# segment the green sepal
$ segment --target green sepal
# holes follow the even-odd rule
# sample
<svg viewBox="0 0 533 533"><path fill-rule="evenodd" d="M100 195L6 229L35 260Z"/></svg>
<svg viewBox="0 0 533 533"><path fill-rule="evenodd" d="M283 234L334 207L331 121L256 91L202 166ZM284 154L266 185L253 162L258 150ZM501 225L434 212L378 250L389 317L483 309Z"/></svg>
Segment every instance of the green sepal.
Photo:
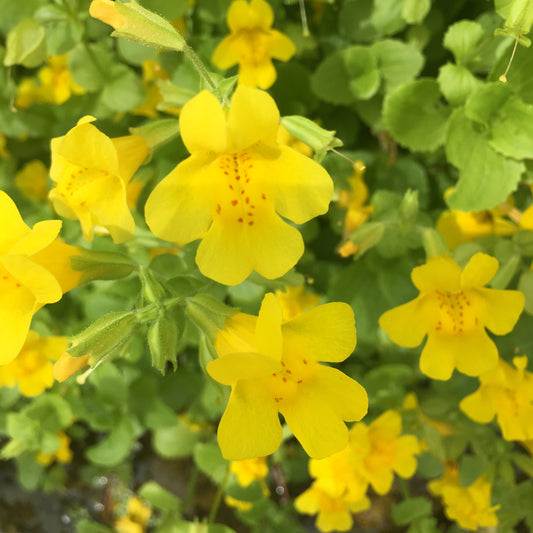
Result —
<svg viewBox="0 0 533 533"><path fill-rule="evenodd" d="M145 139L150 150L153 151L158 148L171 141L179 136L179 120L168 118L167 119L153 120L142 126L130 128L130 133L137 135Z"/></svg>
<svg viewBox="0 0 533 533"><path fill-rule="evenodd" d="M178 329L177 324L167 312L163 312L152 324L149 329L147 338L152 360L152 366L156 367L164 376L168 360L176 371L177 367L177 361Z"/></svg>
<svg viewBox="0 0 533 533"><path fill-rule="evenodd" d="M110 280L123 278L128 276L133 271L135 267L130 258L123 254L116 252L107 252L93 251L78 247L79 255L75 255L71 256L71 266L73 270L82 272L79 284L85 283L95 280Z"/></svg>
<svg viewBox="0 0 533 533"><path fill-rule="evenodd" d="M239 308L230 307L224 304L215 298L207 294L198 294L193 297L187 299L186 312L188 316L195 324L207 337L213 343L216 336L216 330L224 328L225 321L239 311Z"/></svg>

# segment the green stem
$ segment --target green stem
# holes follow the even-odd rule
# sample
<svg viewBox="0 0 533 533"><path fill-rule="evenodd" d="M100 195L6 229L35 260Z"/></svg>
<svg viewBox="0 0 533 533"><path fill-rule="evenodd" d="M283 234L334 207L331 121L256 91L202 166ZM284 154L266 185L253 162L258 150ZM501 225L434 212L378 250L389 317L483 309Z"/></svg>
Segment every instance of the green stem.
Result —
<svg viewBox="0 0 533 533"><path fill-rule="evenodd" d="M403 496L406 500L410 498L411 497L406 480L404 478L398 477L400 488Z"/></svg>
<svg viewBox="0 0 533 533"><path fill-rule="evenodd" d="M187 513L191 506L199 475L199 471L197 467L193 464L191 474L187 484L187 488L185 496L183 503L183 513Z"/></svg>
<svg viewBox="0 0 533 533"><path fill-rule="evenodd" d="M229 468L228 468L224 477L224 478L219 486L214 499L213 504L210 511L208 519L208 523L210 524L214 523L217 515L218 511L226 486L227 482L229 478Z"/></svg>

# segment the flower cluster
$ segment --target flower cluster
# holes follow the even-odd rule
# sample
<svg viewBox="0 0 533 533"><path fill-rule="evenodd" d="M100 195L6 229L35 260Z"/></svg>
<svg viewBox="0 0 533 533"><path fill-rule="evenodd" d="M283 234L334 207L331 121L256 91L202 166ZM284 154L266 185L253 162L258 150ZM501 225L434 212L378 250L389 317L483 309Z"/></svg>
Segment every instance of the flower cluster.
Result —
<svg viewBox="0 0 533 533"><path fill-rule="evenodd" d="M379 318L380 326L396 344L407 347L419 346L426 334L428 338L421 355L420 368L423 373L434 379L446 380L450 378L455 368L468 376L478 376L494 368L499 360L497 348L486 332L485 328L498 335L504 335L512 330L524 306L524 296L520 291L488 289L484 287L494 276L498 268L498 260L483 253L476 253L463 270L454 260L446 256L428 259L427 264L414 268L411 277L420 294L415 300L388 311Z"/></svg>
<svg viewBox="0 0 533 533"><path fill-rule="evenodd" d="M491 506L490 500L491 486L489 482L481 476L468 486L461 486L459 478L459 471L455 465L448 465L442 477L429 483L428 488L433 494L441 496L444 504L444 510L447 517L455 521L464 529L475 531L480 527L489 527L496 526L498 522L495 512L499 506Z"/></svg>
<svg viewBox="0 0 533 533"><path fill-rule="evenodd" d="M350 431L348 445L344 450L324 459L309 461L309 471L314 479L313 486L295 499L296 510L308 514L318 514L317 527L322 531L348 531L352 526L353 522L350 512L359 512L370 507L370 502L366 495L369 486L378 494L382 495L390 491L395 473L404 479L413 476L417 467L416 455L420 453L420 444L414 435L402 435L402 422L400 414L394 411L387 411L367 426L363 421L355 424Z"/></svg>
<svg viewBox="0 0 533 533"><path fill-rule="evenodd" d="M281 308L275 296L270 293L265 296L258 318L241 312L227 321L224 329L218 331L215 346L219 358L207 364L207 371L216 381L232 387L231 395L218 429L218 441L224 457L233 460L260 457L273 453L281 443L282 429L277 413L282 414L288 426L311 457L323 458L343 449L348 442L348 431L343 421L358 421L366 414L368 401L365 390L355 381L336 369L323 365L318 362L342 362L353 352L356 341L353 313L348 304L332 303L320 306L284 322L282 318Z"/></svg>

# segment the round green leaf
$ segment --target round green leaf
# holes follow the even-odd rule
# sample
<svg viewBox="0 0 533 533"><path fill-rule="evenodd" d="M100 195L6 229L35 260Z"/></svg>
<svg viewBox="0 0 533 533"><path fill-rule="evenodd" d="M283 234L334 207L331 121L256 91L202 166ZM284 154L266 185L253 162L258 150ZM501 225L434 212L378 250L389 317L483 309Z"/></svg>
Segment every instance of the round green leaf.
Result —
<svg viewBox="0 0 533 533"><path fill-rule="evenodd" d="M482 26L476 22L468 20L462 20L455 23L449 27L444 37L443 46L452 52L455 58L456 62L460 63L468 57L475 49L484 35L484 31Z"/></svg>
<svg viewBox="0 0 533 533"><path fill-rule="evenodd" d="M468 96L471 94L474 89L483 83L473 75L467 68L450 63L447 63L440 68L437 80L442 93L451 105L456 106L463 104Z"/></svg>
<svg viewBox="0 0 533 533"><path fill-rule="evenodd" d="M432 151L439 147L444 141L447 121L451 111L441 102L439 88L437 82L432 79L420 79L410 83L400 86L386 96L384 103L383 112L384 122L395 139L402 145L414 151Z"/></svg>

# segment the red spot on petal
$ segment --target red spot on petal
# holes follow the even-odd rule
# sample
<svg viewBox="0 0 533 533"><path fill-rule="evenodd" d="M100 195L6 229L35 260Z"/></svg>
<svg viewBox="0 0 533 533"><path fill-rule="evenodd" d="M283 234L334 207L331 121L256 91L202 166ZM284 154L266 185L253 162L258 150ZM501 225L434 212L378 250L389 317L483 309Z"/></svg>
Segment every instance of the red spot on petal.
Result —
<svg viewBox="0 0 533 533"><path fill-rule="evenodd" d="M217 204L217 208L216 210L217 214L220 214L221 212L221 208L220 204Z"/></svg>
<svg viewBox="0 0 533 533"><path fill-rule="evenodd" d="M234 200L230 203L234 206L238 205L238 200Z"/></svg>
<svg viewBox="0 0 533 533"><path fill-rule="evenodd" d="M240 175L236 175L235 178L236 180L240 180Z"/></svg>
<svg viewBox="0 0 533 533"><path fill-rule="evenodd" d="M254 224L254 222L253 221L249 221L248 224L249 226L253 226Z"/></svg>
<svg viewBox="0 0 533 533"><path fill-rule="evenodd" d="M238 222L242 223L243 222L243 218L238 218Z"/></svg>
<svg viewBox="0 0 533 533"><path fill-rule="evenodd" d="M301 379L297 381L298 384L302 383L303 379L302 381Z"/></svg>
<svg viewBox="0 0 533 533"><path fill-rule="evenodd" d="M265 200L266 200L266 196L263 192L262 194L262 199Z"/></svg>
<svg viewBox="0 0 533 533"><path fill-rule="evenodd" d="M249 204L250 200L249 197L246 197L245 202L247 204Z"/></svg>
<svg viewBox="0 0 533 533"><path fill-rule="evenodd" d="M232 185L229 185L229 187L232 191L234 189Z"/></svg>
<svg viewBox="0 0 533 533"><path fill-rule="evenodd" d="M306 360L304 359L303 358L303 363L306 364L308 364Z"/></svg>
<svg viewBox="0 0 533 533"><path fill-rule="evenodd" d="M287 378L283 377L282 376L282 380L285 382L287 382Z"/></svg>

